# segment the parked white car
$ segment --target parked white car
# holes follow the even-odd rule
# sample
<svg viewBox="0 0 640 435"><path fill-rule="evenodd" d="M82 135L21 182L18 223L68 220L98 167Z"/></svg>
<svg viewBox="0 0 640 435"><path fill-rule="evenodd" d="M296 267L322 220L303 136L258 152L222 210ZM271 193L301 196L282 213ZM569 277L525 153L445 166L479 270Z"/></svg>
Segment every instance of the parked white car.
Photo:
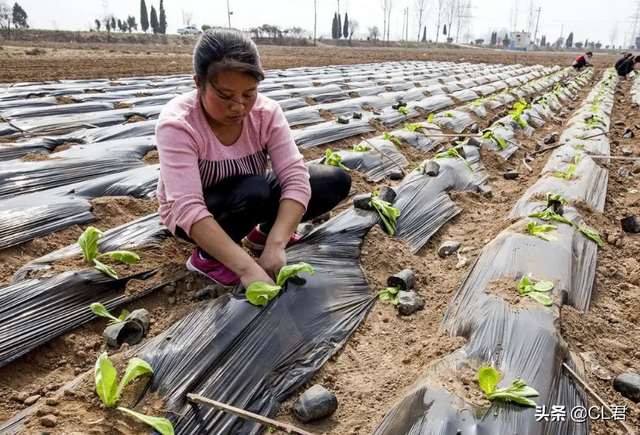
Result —
<svg viewBox="0 0 640 435"><path fill-rule="evenodd" d="M183 35L198 35L202 34L202 31L194 26L186 26L186 27L178 29L176 33Z"/></svg>

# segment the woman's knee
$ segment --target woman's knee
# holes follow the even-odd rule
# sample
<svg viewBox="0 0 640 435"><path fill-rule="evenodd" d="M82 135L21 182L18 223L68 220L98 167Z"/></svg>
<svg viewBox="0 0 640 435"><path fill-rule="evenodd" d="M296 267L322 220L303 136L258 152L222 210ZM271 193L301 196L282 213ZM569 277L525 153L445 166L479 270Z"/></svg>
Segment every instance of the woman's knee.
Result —
<svg viewBox="0 0 640 435"><path fill-rule="evenodd" d="M310 165L309 167L311 190L312 188L312 195L321 192L326 196L334 197L340 201L348 196L351 189L352 180L350 173L338 167L327 165Z"/></svg>

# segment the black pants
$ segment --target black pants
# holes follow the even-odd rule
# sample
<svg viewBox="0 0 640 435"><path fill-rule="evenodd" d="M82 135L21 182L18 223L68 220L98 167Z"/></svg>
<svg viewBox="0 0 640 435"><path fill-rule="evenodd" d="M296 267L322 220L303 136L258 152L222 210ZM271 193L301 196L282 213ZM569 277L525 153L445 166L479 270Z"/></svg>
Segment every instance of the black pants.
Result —
<svg viewBox="0 0 640 435"><path fill-rule="evenodd" d="M257 175L239 175L228 178L203 190L204 199L207 207L221 227L234 242L239 243L258 223L263 232L268 233L275 222L278 212L281 194L281 188L274 174L271 172L265 176ZM314 164L308 166L310 176L311 196L303 221L311 220L331 210L348 196L351 186L351 178L348 172L334 166ZM182 228L177 227L176 236L195 244Z"/></svg>

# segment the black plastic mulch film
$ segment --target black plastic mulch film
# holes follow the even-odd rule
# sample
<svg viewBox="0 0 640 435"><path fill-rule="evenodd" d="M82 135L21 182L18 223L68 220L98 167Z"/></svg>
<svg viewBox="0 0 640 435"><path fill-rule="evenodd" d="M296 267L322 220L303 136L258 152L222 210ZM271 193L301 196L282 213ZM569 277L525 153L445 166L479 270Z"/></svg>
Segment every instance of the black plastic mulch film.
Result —
<svg viewBox="0 0 640 435"><path fill-rule="evenodd" d="M538 183L545 186L544 194L558 185L548 185L548 171L565 169L567 157L571 157L580 176L566 182L566 188L562 193L568 202L563 215L575 223L576 227L553 221L559 229L548 233L558 239L550 242L526 233L526 222L548 223L525 216L532 212L543 211L546 207L545 196L533 198L528 191L509 216L523 218L501 233L486 246L451 302L441 329L468 341L461 349L428 366L425 375L391 411L374 431L375 435L432 434L465 433L490 434L588 434L588 423L577 423L568 418L564 421L536 421L536 409L496 401L486 408L476 406L442 388L442 378L445 374L467 369L477 372L480 367L489 365L501 371L505 376L499 387L508 387L515 378L520 377L541 395L533 398L536 403L549 409L554 405L570 410L575 406L586 406L586 393L563 372L562 364L565 363L580 373L560 332L560 307L566 304L583 311L588 310L595 274L598 245L578 232L578 226L585 224L571 203L583 199L584 186L600 190L599 195L606 194L606 177L595 167L585 147L576 161L576 149L569 143L559 148L549 160ZM555 285L552 295L554 302L553 307L545 307L532 300L516 309L499 295L486 291L494 280L507 280L516 296L519 279L524 276L537 280L552 280ZM595 113L608 121L613 104L613 92L618 80L614 71L607 71L602 81L595 87L567 128L582 141L590 134L583 121ZM594 97L600 92L604 99L594 106Z"/></svg>
<svg viewBox="0 0 640 435"><path fill-rule="evenodd" d="M381 222L376 213L351 209L321 226L288 251L289 262L308 261L318 272L301 288L291 288L264 309L253 307L239 295L222 297L186 318L136 352L154 366L156 372L150 388L168 398L168 409L186 411L177 423L177 433L202 433L203 426L218 433L260 433L260 427L223 414L203 409L196 412L184 403L184 391L195 391L267 415L275 413L279 403L305 383L322 364L341 347L361 322L375 300L372 295L359 264L359 250L368 229ZM41 281L23 280L28 270L40 270L56 258L72 254L78 247L69 247L35 261L17 274L17 284L0 289L0 306L7 310L0 321L0 335L19 341L11 344L7 354L0 353L0 364L4 364L54 337L72 329L94 317L85 309L91 302L102 301L111 309L128 302L124 296L124 283L106 288L98 277L89 272L78 275L61 275ZM397 205L405 211L398 225L398 233L412 227L411 219L420 215L420 210L412 211L410 199L432 189L439 199L450 189L477 189L487 178L476 148L464 146L466 156L474 171L470 172L462 160L454 158L441 159L442 175L426 181L424 175L411 172L398 189ZM341 150L345 164L360 168L373 179L388 175L397 166L406 166L406 162L387 139L374 138L367 141L376 144L370 152L347 154ZM166 229L158 225L157 216L150 216L111 231L100 243L112 243L111 248L144 244L168 236ZM15 336L16 318L30 308L10 302L16 291L29 292L37 302L52 306L57 303L63 320L53 325L43 325L34 317L27 318L30 330L41 332L25 336L23 341ZM91 128L68 134L65 138L86 144L111 140L120 135L135 137L136 124L103 128ZM89 184L77 183L71 190L74 197L96 197L119 183L115 177L94 192ZM434 223L423 222L431 235L446 221L433 216ZM516 71L518 67L494 67L478 66L475 71ZM59 304L66 291L74 295L72 305ZM351 119L352 131L360 131L364 122ZM79 214L87 217L87 203L79 200ZM566 72L546 68L543 73L557 72L558 78L566 77ZM0 428L0 434L13 432L9 422ZM145 132L153 129L153 120L145 123L140 127ZM323 85L346 80L336 74ZM131 145L131 151L140 153L146 144ZM188 373L191 381L187 383L173 382ZM339 128L327 126L331 134L340 136ZM373 70L361 74L361 81L375 74ZM151 189L142 189L139 197L149 197ZM30 140L42 144L51 139L44 137ZM210 317L214 313L217 322L197 320ZM282 72L270 72L273 81ZM313 82L322 84L321 77L314 77ZM307 307L308 312L299 312L299 306ZM448 70L462 76L462 70ZM405 64L406 74L414 74ZM255 361L241 356L254 355ZM205 357L211 364L200 364ZM334 122L325 124L346 127ZM141 84L132 83L133 90ZM533 66L529 71L542 70ZM307 145L314 143L311 136ZM289 309L295 302L296 310Z"/></svg>

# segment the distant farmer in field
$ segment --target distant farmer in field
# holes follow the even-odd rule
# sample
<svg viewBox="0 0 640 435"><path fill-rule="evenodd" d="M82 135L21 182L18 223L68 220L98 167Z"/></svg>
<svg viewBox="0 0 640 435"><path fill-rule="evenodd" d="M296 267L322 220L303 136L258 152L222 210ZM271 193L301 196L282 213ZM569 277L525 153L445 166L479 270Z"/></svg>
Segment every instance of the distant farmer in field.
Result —
<svg viewBox="0 0 640 435"><path fill-rule="evenodd" d="M633 54L631 53L623 53L623 57L616 62L615 66L616 70L618 70L621 64L626 60L633 57Z"/></svg>
<svg viewBox="0 0 640 435"><path fill-rule="evenodd" d="M585 67L587 67L592 66L590 62L591 58L593 57L593 53L590 51L585 53L577 58L575 60L573 64L573 68L578 71L579 71Z"/></svg>
<svg viewBox="0 0 640 435"><path fill-rule="evenodd" d="M156 129L160 166L160 175L158 188L159 212L164 223L175 235L198 245L186 264L188 269L202 274L223 285L242 285L246 287L255 282L273 283L273 279L286 263L285 248L301 239L293 233L301 221L314 218L330 210L347 197L351 186L350 174L338 167L325 165L305 166L281 107L275 101L258 94L258 85L265 77L256 47L251 39L239 32L227 30L207 30L196 45L193 57L197 90L175 98L162 110ZM239 244L246 237L245 245L262 254L256 262ZM267 173L268 157L274 170Z"/></svg>
<svg viewBox="0 0 640 435"><path fill-rule="evenodd" d="M620 77L625 77L634 71L635 66L640 60L640 56L630 57L620 64L616 69Z"/></svg>

